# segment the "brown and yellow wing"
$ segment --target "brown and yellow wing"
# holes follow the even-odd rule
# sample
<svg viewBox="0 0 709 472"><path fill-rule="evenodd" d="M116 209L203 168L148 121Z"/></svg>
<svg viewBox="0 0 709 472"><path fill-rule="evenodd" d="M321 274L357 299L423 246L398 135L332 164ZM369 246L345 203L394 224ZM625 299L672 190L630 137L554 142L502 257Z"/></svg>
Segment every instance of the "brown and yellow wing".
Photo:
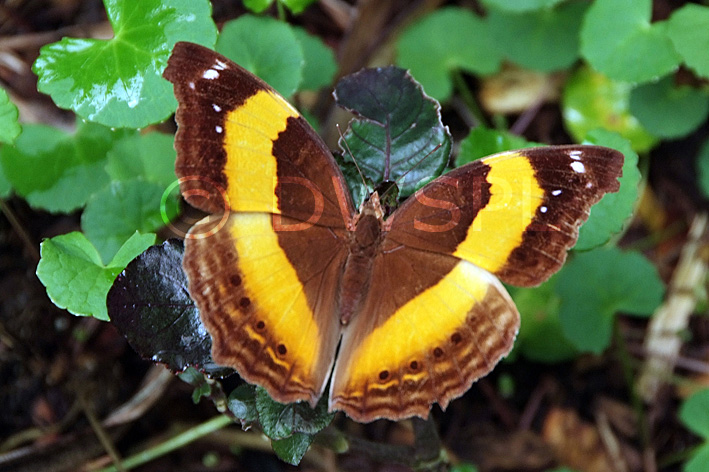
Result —
<svg viewBox="0 0 709 472"><path fill-rule="evenodd" d="M561 146L529 149L499 154L457 169L430 183L404 203L386 223L388 230L382 252L377 256L369 294L360 312L345 330L332 381L330 408L342 410L360 422L379 418L399 419L414 415L425 417L434 401L445 408L450 401L465 392L475 380L488 373L510 350L519 326L519 314L498 278L515 285L539 285L563 265L567 250L575 243L581 223L588 217L590 208L606 193L618 190L623 155L607 148L588 146Z"/></svg>
<svg viewBox="0 0 709 472"><path fill-rule="evenodd" d="M342 410L357 421L368 422L378 418L397 420L413 416L427 417L433 403L439 403L444 410L448 403L468 390L475 380L488 373L511 348L519 326L519 315L511 299L497 278L471 263L448 256L389 244L377 258L369 294L362 310L345 329L330 388L330 410Z"/></svg>
<svg viewBox="0 0 709 472"><path fill-rule="evenodd" d="M177 43L163 76L173 83L178 101L176 147L178 154L176 168L184 197L194 206L213 214L195 225L186 236L184 264L190 292L213 339L212 356L217 363L235 368L245 380L264 386L273 398L284 403L305 399L314 405L326 386L341 332L335 305L337 285L346 254L345 231L354 209L342 175L325 145L293 107L265 83L218 53L191 43Z"/></svg>
<svg viewBox="0 0 709 472"><path fill-rule="evenodd" d="M389 221L389 238L404 246L451 255L470 262L494 274L506 283L521 286L537 286L559 269L566 259L567 251L577 242L579 226L588 218L590 209L605 193L618 191L624 156L616 150L598 146L570 145L532 148L502 153L462 166L437 179L417 192L398 209Z"/></svg>
<svg viewBox="0 0 709 472"><path fill-rule="evenodd" d="M180 180L182 193L190 204L209 213L223 213L226 207L236 212L261 212L287 216L305 223L342 228L354 212L352 201L341 172L327 147L302 116L282 97L262 80L216 52L193 43L179 42L175 46L163 76L172 83L179 104L176 114L178 129L175 140L177 152L176 172Z"/></svg>

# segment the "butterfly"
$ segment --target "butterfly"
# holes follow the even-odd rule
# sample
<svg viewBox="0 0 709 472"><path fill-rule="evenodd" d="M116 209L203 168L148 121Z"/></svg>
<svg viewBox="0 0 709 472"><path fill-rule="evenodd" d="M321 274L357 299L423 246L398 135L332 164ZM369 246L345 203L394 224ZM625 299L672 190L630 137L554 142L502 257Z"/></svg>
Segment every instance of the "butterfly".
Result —
<svg viewBox="0 0 709 472"><path fill-rule="evenodd" d="M163 76L173 84L177 99L176 170L185 200L210 215L194 225L186 236L183 266L188 278L190 293L211 336L213 358L219 364L232 367L247 381L262 386L278 402L308 401L314 407L329 385L328 410L340 410L356 421L367 422L380 418L397 420L413 416L427 417L434 402L444 408L488 372L510 351L519 327L519 313L501 282L521 286L536 286L560 268L591 208L605 193L618 191L624 155L614 150L596 146L549 146L502 153L456 168L419 189L390 215L385 215L376 192L357 210L341 172L327 146L294 107L264 82L223 56L201 46L180 42L175 46Z"/></svg>

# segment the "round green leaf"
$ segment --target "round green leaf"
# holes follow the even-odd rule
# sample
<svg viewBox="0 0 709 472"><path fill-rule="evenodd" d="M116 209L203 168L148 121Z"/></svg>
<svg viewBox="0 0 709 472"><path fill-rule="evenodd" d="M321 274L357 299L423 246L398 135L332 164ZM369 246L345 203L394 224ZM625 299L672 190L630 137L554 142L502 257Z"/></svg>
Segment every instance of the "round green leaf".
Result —
<svg viewBox="0 0 709 472"><path fill-rule="evenodd" d="M299 14L303 12L308 6L316 2L318 0L276 0L281 2L285 6L294 14Z"/></svg>
<svg viewBox="0 0 709 472"><path fill-rule="evenodd" d="M303 75L304 59L303 50L291 26L269 17L258 17L251 15L243 15L237 19L226 23L223 28L217 42L216 50L234 61L246 69L258 76L285 97L291 96L298 88L302 80Z"/></svg>
<svg viewBox="0 0 709 472"><path fill-rule="evenodd" d="M97 248L103 260L109 260L121 246L136 230L145 233L158 230L165 224L161 216L161 201L164 191L164 186L139 179L134 179L127 181L114 181L99 192L95 193L88 202L81 218L82 229L88 238ZM175 198L168 198L166 202L166 214L172 219L177 213L177 202Z"/></svg>
<svg viewBox="0 0 709 472"><path fill-rule="evenodd" d="M293 32L300 43L303 51L304 59L303 78L300 86L300 90L317 90L331 84L335 75L337 67L334 54L331 48L325 45L320 38L309 34L305 29L298 27L294 27Z"/></svg>
<svg viewBox="0 0 709 472"><path fill-rule="evenodd" d="M46 288L49 297L55 305L76 315L93 316L107 322L106 296L115 278L125 267L130 260L138 255L155 241L155 234L141 235L134 232L114 259L105 267L102 262L97 250L81 232L73 232L42 241L40 248L41 258L37 268L37 276Z"/></svg>
<svg viewBox="0 0 709 472"><path fill-rule="evenodd" d="M548 9L562 2L564 0L482 0L482 2L486 7L513 12L528 12L543 9Z"/></svg>
<svg viewBox="0 0 709 472"><path fill-rule="evenodd" d="M455 162L457 167L484 157L501 152L528 147L538 146L539 144L528 141L522 137L502 130L493 129L481 127L476 127L471 130L467 137L460 142L460 147L458 155Z"/></svg>
<svg viewBox="0 0 709 472"><path fill-rule="evenodd" d="M0 143L12 144L19 135L21 131L21 127L18 121L18 108L11 102L7 93L4 89L0 88Z"/></svg>
<svg viewBox="0 0 709 472"><path fill-rule="evenodd" d="M595 69L615 80L634 82L646 82L660 77L672 71L678 67L680 59L665 31L667 23L661 22L650 24L652 0L596 0L591 5L585 17L581 31L581 53Z"/></svg>
<svg viewBox="0 0 709 472"><path fill-rule="evenodd" d="M519 311L521 318L520 330L513 350L520 352L527 358L535 361L551 363L568 360L578 355L578 351L564 336L559 316L559 306L560 300L555 291L555 286L558 278L555 274L551 279L536 288L526 288L510 287L509 291Z"/></svg>
<svg viewBox="0 0 709 472"><path fill-rule="evenodd" d="M688 3L681 8L676 9L668 21L667 33L677 51L681 55L688 67L692 68L696 73L705 78L709 77L709 40L709 7L695 4Z"/></svg>
<svg viewBox="0 0 709 472"><path fill-rule="evenodd" d="M629 113L629 99L632 86L626 83L614 81L588 67L581 67L567 80L562 97L562 110L565 126L576 142L581 142L590 131L599 128L617 132L624 138L629 140L634 150L638 152L647 151L657 143L657 139L646 131L634 116Z"/></svg>
<svg viewBox="0 0 709 472"><path fill-rule="evenodd" d="M556 290L561 300L560 311L560 320L564 334L578 350L600 353L610 345L614 315L619 312L643 316L650 316L661 302L664 294L664 286L654 266L641 254L637 252L622 251L617 248L601 248L582 253L576 252L571 260L559 272Z"/></svg>
<svg viewBox="0 0 709 472"><path fill-rule="evenodd" d="M104 169L106 156L114 141L124 136L125 132L116 132L100 125L89 123L80 123L75 135L68 135L57 129L42 125L26 125L24 130L14 145L0 148L0 162L7 178L19 195L24 197L31 206L53 212L70 212L85 205L89 197L108 183L109 177Z"/></svg>
<svg viewBox="0 0 709 472"><path fill-rule="evenodd" d="M695 393L686 400L681 406L679 414L681 420L691 431L704 438L709 440L709 389L704 389Z"/></svg>
<svg viewBox="0 0 709 472"><path fill-rule="evenodd" d="M675 87L672 76L668 76L655 83L645 84L634 88L630 96L630 111L649 132L661 138L674 139L683 137L695 130L705 121L709 112L709 94L705 91L686 86Z"/></svg>
<svg viewBox="0 0 709 472"><path fill-rule="evenodd" d="M173 146L174 136L156 132L152 132L147 134L133 133L117 141L107 155L106 171L113 180L130 180L140 177L147 181L156 183L166 187L176 180L174 167L175 165L176 153Z"/></svg>
<svg viewBox="0 0 709 472"><path fill-rule="evenodd" d="M525 67L542 71L552 71L566 68L573 64L578 56L579 43L578 32L588 4L576 2L571 2L552 9L541 9L536 11L519 13L500 10L491 10L486 18L491 33L495 40L495 45L510 61Z"/></svg>
<svg viewBox="0 0 709 472"><path fill-rule="evenodd" d="M705 443L695 451L692 457L685 463L684 467L683 472L707 472L707 464L709 464L709 443Z"/></svg>
<svg viewBox="0 0 709 472"><path fill-rule="evenodd" d="M638 195L640 182L642 177L638 167L638 155L631 147L629 141L623 138L616 133L601 129L590 131L583 143L606 146L617 150L624 154L623 174L620 180L620 188L618 192L605 194L599 202L591 208L589 219L580 229L579 239L574 247L575 250L588 250L606 243L611 236L621 231L625 223L632 214Z"/></svg>
<svg viewBox="0 0 709 472"><path fill-rule="evenodd" d="M254 13L261 13L267 9L273 2L273 0L243 0L244 6Z"/></svg>
<svg viewBox="0 0 709 472"><path fill-rule="evenodd" d="M453 87L449 76L450 72L457 69L480 74L492 74L500 68L501 56L494 44L486 22L469 10L455 7L449 7L437 10L405 30L397 43L397 64L410 70L411 74L420 82L428 95L440 101L444 101L450 97Z"/></svg>
<svg viewBox="0 0 709 472"><path fill-rule="evenodd" d="M176 104L171 85L161 77L174 44L180 40L192 41L208 46L212 46L216 38L216 28L211 18L211 6L207 0L145 0L137 1L103 0L114 31L114 37L109 40L66 38L42 48L32 70L39 76L38 88L41 92L49 94L57 105L74 111L83 118L110 126L139 128L165 119L174 111Z"/></svg>

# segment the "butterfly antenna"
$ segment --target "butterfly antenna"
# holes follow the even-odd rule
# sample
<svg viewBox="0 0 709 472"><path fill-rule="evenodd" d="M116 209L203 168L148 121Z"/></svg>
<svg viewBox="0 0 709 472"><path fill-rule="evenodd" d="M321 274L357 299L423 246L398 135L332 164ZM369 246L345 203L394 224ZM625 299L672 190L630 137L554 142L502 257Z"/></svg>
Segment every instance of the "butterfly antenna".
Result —
<svg viewBox="0 0 709 472"><path fill-rule="evenodd" d="M345 140L339 124L336 125L341 142L343 142L346 148L347 152L350 156L356 168L365 187L369 190L365 177L358 164L346 140Z"/></svg>

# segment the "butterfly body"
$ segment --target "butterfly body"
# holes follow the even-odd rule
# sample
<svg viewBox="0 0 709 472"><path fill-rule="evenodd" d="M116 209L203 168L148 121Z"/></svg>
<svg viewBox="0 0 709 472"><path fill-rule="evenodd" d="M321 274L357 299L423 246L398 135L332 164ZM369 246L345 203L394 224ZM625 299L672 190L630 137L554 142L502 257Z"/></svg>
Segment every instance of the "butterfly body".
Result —
<svg viewBox="0 0 709 472"><path fill-rule="evenodd" d="M330 383L329 407L360 421L427 416L433 402L445 407L510 351L519 326L519 314L501 282L525 286L540 284L561 266L592 206L607 192L617 191L623 156L614 150L590 146L556 146L503 153L454 169L420 189L385 218L376 193L356 212L342 174L324 143L293 107L262 81L215 52L189 43L177 43L164 75L173 83L179 103L176 172L182 180L181 189L188 202L212 214L192 227L186 239L184 263L190 290L213 341L212 354L215 362L235 368L245 380L261 385L280 402L307 401L314 406Z"/></svg>

